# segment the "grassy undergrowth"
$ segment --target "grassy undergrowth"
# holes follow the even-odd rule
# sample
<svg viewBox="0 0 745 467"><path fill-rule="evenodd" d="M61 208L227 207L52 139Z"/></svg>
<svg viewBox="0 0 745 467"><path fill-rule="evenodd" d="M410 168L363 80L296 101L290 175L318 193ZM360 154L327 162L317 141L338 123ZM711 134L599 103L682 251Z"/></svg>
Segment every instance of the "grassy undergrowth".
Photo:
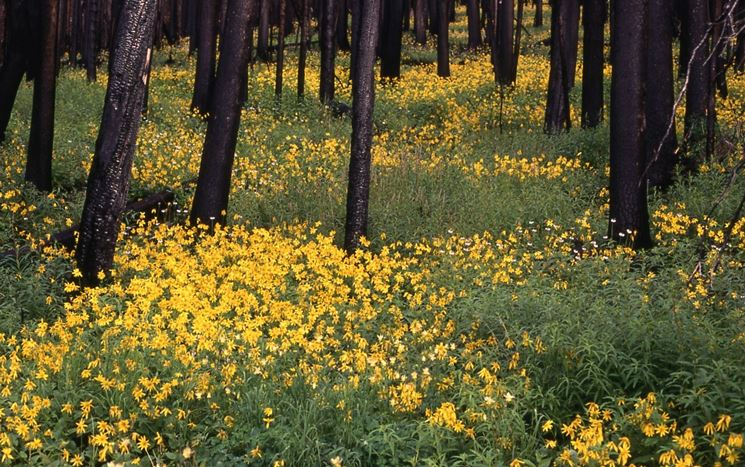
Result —
<svg viewBox="0 0 745 467"><path fill-rule="evenodd" d="M256 62L249 73L250 97L243 111L231 197L231 225L211 237L180 225L190 204L206 124L188 111L195 62L181 45L155 53L148 117L142 124L133 175L133 197L168 188L177 194L172 223L154 225L130 219L119 243L114 278L99 289L79 291L70 255L49 247L42 255L24 250L0 260L0 461L49 465L113 463L212 465L468 465L630 464L705 465L741 463L745 422L745 363L743 353L745 221L728 226L745 186L739 177L711 213L743 151L744 76L730 76L730 97L719 105L719 154L694 176L682 176L669 191L649 193L656 247L639 253L606 242L608 125L549 138L541 131L548 67L545 29L529 29L517 81L501 105L485 51L465 52L464 14L453 26L452 79L436 78L432 44L419 48L407 34L402 79L377 86L369 246L352 258L337 249L342 232L350 129L349 118L335 118L316 101L319 55L311 51L305 100L294 96L296 56L287 57L284 96L278 103L273 94L273 67ZM57 103L53 194L40 194L22 183L32 86L21 87L6 143L0 146L0 251L35 245L79 218L106 82L86 83L83 71L65 67L60 73ZM338 57L338 98L349 103L348 54Z"/></svg>

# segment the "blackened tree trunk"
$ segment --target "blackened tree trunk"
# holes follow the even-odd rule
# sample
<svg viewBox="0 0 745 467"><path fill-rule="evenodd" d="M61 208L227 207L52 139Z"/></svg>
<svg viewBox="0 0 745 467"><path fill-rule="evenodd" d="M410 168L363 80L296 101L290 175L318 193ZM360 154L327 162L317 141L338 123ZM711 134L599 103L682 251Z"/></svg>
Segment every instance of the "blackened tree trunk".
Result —
<svg viewBox="0 0 745 467"><path fill-rule="evenodd" d="M412 10L411 0L403 0L403 6L402 4L403 12L403 18L402 31L411 31L411 8Z"/></svg>
<svg viewBox="0 0 745 467"><path fill-rule="evenodd" d="M474 50L482 45L482 40L480 24L479 5L478 0L467 0L466 4L467 10L468 40L467 45L469 49Z"/></svg>
<svg viewBox="0 0 745 467"><path fill-rule="evenodd" d="M740 28L736 39L735 64L735 69L741 72L745 71L745 1L740 0L740 1L737 7L737 23Z"/></svg>
<svg viewBox="0 0 745 467"><path fill-rule="evenodd" d="M86 0L85 21L86 25L84 37L85 41L83 52L88 82L96 82L96 63L98 48L99 5L100 0Z"/></svg>
<svg viewBox="0 0 745 467"><path fill-rule="evenodd" d="M414 19L415 39L418 44L422 45L426 45L426 13L425 9L427 0L414 0L415 3L414 8Z"/></svg>
<svg viewBox="0 0 745 467"><path fill-rule="evenodd" d="M197 26L198 30L197 63L194 90L191 105L191 110L199 112L202 116L207 116L211 110L210 105L210 97L213 91L215 79L216 47L218 11L217 0L198 0L199 16Z"/></svg>
<svg viewBox="0 0 745 467"><path fill-rule="evenodd" d="M34 184L38 190L50 191L52 186L52 161L56 80L56 46L58 19L58 0L43 0L40 4L41 39L39 43L39 49L36 53L37 62L35 68L34 92L25 176L25 180Z"/></svg>
<svg viewBox="0 0 745 467"><path fill-rule="evenodd" d="M336 36L337 45L341 51L349 51L351 47L349 42L348 33L348 16L347 0L337 0L338 14Z"/></svg>
<svg viewBox="0 0 745 467"><path fill-rule="evenodd" d="M709 67L706 60L709 51L707 34L708 14L708 0L687 0L687 6L684 17L684 34L682 41L689 52L689 58L686 73L686 83L685 139L689 147L695 147L702 141L706 134L706 119L710 80L709 75Z"/></svg>
<svg viewBox="0 0 745 467"><path fill-rule="evenodd" d="M584 32L583 47L582 105L581 116L581 123L583 128L595 128L603 119L603 80L604 58L604 28L607 15L606 6L606 0L584 0L583 23Z"/></svg>
<svg viewBox="0 0 745 467"><path fill-rule="evenodd" d="M309 4L310 0L301 0L300 25L300 31L301 39L298 70L297 87L297 93L299 98L304 97L305 85L305 73L307 54L309 31Z"/></svg>
<svg viewBox="0 0 745 467"><path fill-rule="evenodd" d="M139 127L145 87L144 77L150 60L153 29L156 13L157 0L125 0L121 13L114 43L116 50L109 80L102 118L93 161L88 181L86 196L80 226L76 257L85 285L97 285L100 281L100 275L107 274L111 267L122 214L126 204L131 169Z"/></svg>
<svg viewBox="0 0 745 467"><path fill-rule="evenodd" d="M19 86L29 66L28 60L32 53L27 39L31 34L28 12L28 0L9 0L6 16L7 25L6 34L6 51L3 62L0 66L0 142L5 140L6 132Z"/></svg>
<svg viewBox="0 0 745 467"><path fill-rule="evenodd" d="M511 81L512 83L516 83L518 66L521 48L521 41L523 25L524 7L524 0L518 0L518 5L517 9L518 11L516 21L516 29L514 43L513 57Z"/></svg>
<svg viewBox="0 0 745 467"><path fill-rule="evenodd" d="M440 77L450 77L449 54L449 41L448 4L448 0L436 0L437 4L437 15L436 13L438 27L437 28L437 72Z"/></svg>
<svg viewBox="0 0 745 467"><path fill-rule="evenodd" d="M566 35L567 46L566 50L567 54L567 68L570 88L574 87L576 79L576 69L578 54L579 26L580 17L579 0L555 0L562 4L562 9L565 20L564 24Z"/></svg>
<svg viewBox="0 0 745 467"><path fill-rule="evenodd" d="M352 133L346 213L344 249L351 255L359 246L361 237L367 236L369 194L371 171L371 151L373 135L373 119L375 84L374 69L376 54L375 50L378 40L378 22L380 10L380 0L369 0L353 6L353 55L356 55L355 68L352 72Z"/></svg>
<svg viewBox="0 0 745 467"><path fill-rule="evenodd" d="M401 0L384 0L383 13L382 29L380 33L381 39L381 77L388 78L396 78L400 76L402 36L403 6Z"/></svg>
<svg viewBox="0 0 745 467"><path fill-rule="evenodd" d="M198 180L190 217L192 223L211 225L218 223L224 223L226 219L232 171L241 113L241 89L248 70L249 50L248 46L249 24L256 7L256 0L229 0L226 20L225 33L221 42L220 55L213 98L214 108L209 120L203 149Z"/></svg>
<svg viewBox="0 0 745 467"><path fill-rule="evenodd" d="M336 27L335 22L336 4L337 0L322 0L321 17L321 65L320 88L320 99L322 103L327 104L334 100L335 82L335 56L336 52L335 33Z"/></svg>
<svg viewBox="0 0 745 467"><path fill-rule="evenodd" d="M505 86L510 85L512 81L513 71L513 67L515 62L514 55L514 4L513 0L498 0L496 14L496 28L497 32L496 39L496 47L495 76L496 80L500 85Z"/></svg>
<svg viewBox="0 0 745 467"><path fill-rule="evenodd" d="M610 211L609 234L614 240L631 245L636 248L645 248L651 245L644 174L645 160L645 91L647 0L613 0L612 57L613 73L611 85L610 182Z"/></svg>
<svg viewBox="0 0 745 467"><path fill-rule="evenodd" d="M275 95L277 98L281 97L283 85L283 72L285 36L285 32L286 0L279 0L279 23L278 34L277 57L276 67L275 88Z"/></svg>
<svg viewBox="0 0 745 467"><path fill-rule="evenodd" d="M543 26L543 1L541 0L535 0L535 13L533 26L535 27L539 27Z"/></svg>
<svg viewBox="0 0 745 467"><path fill-rule="evenodd" d="M256 50L258 58L263 61L268 61L270 56L268 51L269 49L270 24L271 4L271 0L260 0L260 10L259 21L258 36Z"/></svg>
<svg viewBox="0 0 745 467"><path fill-rule="evenodd" d="M571 126L569 93L570 87L570 69L569 52L571 34L566 30L571 17L571 11L575 8L577 0L556 0L556 4L551 8L550 68L544 130L547 134L557 134L564 130L569 130Z"/></svg>
<svg viewBox="0 0 745 467"><path fill-rule="evenodd" d="M429 29L430 35L437 35L439 29L438 14L439 8L438 4L439 0L427 0L427 5L426 9Z"/></svg>
<svg viewBox="0 0 745 467"><path fill-rule="evenodd" d="M650 186L664 187L671 184L676 163L676 140L674 106L674 88L672 43L673 31L673 8L671 0L648 0L649 10L646 79L646 177Z"/></svg>
<svg viewBox="0 0 745 467"><path fill-rule="evenodd" d="M709 68L709 82L707 99L706 140L706 158L709 159L713 156L714 149L716 114L716 90L719 77L725 78L723 64L720 58L723 51L723 45L720 41L723 29L721 19L723 9L722 0L710 0L709 4L710 10L710 17L713 22L711 26L711 55L708 59L707 64Z"/></svg>

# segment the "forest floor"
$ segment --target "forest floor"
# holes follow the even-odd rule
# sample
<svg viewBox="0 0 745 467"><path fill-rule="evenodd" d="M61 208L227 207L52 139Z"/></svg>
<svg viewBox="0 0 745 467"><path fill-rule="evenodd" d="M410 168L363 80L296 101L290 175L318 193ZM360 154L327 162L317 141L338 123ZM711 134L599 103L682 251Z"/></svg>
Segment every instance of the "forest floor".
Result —
<svg viewBox="0 0 745 467"><path fill-rule="evenodd" d="M189 112L195 62L184 44L155 51L148 115L140 130L131 190L132 198L171 188L178 202L165 222L148 222L129 215L118 245L113 277L97 289L79 290L71 255L58 248L27 251L79 219L106 86L105 63L95 84L85 82L85 71L64 66L58 80L54 159L54 192L42 195L22 183L31 106L31 85L21 86L7 141L0 148L0 251L20 249L0 260L0 461L47 465L143 464L230 465L495 465L605 464L722 465L742 463L745 415L745 219L730 223L745 189L740 170L745 142L745 75L729 75L730 97L718 102L719 142L715 158L664 192L649 192L654 248L638 252L608 242L608 123L595 130L579 129L580 69L573 95L572 131L552 138L542 132L548 66L547 28L527 28L516 84L499 97L486 51L465 52L465 18L461 10L452 30L451 79L436 78L434 43L420 48L406 33L401 80L377 84L369 245L350 258L338 247L343 231L351 125L348 117L336 118L318 102L319 53L310 51L305 100L295 95L297 57L292 50L287 58L283 99L274 99L274 64L254 63L249 74L249 98L243 113L233 173L228 225L210 236L184 225L198 169L206 123ZM347 53L337 59L337 98L350 104Z"/></svg>

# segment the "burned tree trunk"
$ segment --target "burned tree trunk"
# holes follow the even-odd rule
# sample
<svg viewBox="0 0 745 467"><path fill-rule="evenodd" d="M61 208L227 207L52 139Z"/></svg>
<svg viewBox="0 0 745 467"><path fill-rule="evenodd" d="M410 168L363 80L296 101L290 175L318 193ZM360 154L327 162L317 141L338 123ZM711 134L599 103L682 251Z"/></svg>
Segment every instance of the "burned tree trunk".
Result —
<svg viewBox="0 0 745 467"><path fill-rule="evenodd" d="M107 274L111 267L122 214L127 201L130 174L139 127L145 87L144 77L150 60L153 28L156 14L156 0L125 0L120 17L114 44L116 51L109 81L95 153L89 177L80 227L79 241L76 253L76 259L86 285L97 285L103 274Z"/></svg>
<svg viewBox="0 0 745 467"><path fill-rule="evenodd" d="M321 65L320 88L320 101L326 104L330 103L334 98L335 85L334 81L335 77L335 32L336 28L335 21L336 4L337 0L322 0L321 19Z"/></svg>
<svg viewBox="0 0 745 467"><path fill-rule="evenodd" d="M437 72L439 77L450 77L449 54L449 41L448 4L448 0L436 0L437 12L436 16L437 20Z"/></svg>
<svg viewBox="0 0 745 467"><path fill-rule="evenodd" d="M299 19L300 25L300 30L301 42L300 46L298 70L297 85L297 94L299 98L304 97L305 85L305 72L307 55L309 32L309 4L310 0L300 0L302 5Z"/></svg>
<svg viewBox="0 0 745 467"><path fill-rule="evenodd" d="M676 162L676 140L674 106L674 88L672 43L673 31L673 8L670 0L648 0L649 9L646 78L646 177L650 186L667 186L671 183Z"/></svg>
<svg viewBox="0 0 745 467"><path fill-rule="evenodd" d="M564 130L569 130L571 126L569 93L570 87L570 51L572 34L566 29L571 27L571 13L575 9L577 0L557 0L551 12L550 68L544 130L547 134L557 134Z"/></svg>
<svg viewBox="0 0 745 467"><path fill-rule="evenodd" d="M351 47L349 42L348 33L348 17L349 19L347 4L347 0L337 0L338 9L336 37L337 45L341 51L349 51Z"/></svg>
<svg viewBox="0 0 745 467"><path fill-rule="evenodd" d="M535 27L539 27L543 26L543 1L541 0L535 0L535 13L533 26Z"/></svg>
<svg viewBox="0 0 745 467"><path fill-rule="evenodd" d="M279 21L278 36L277 57L276 66L275 89L275 95L277 98L281 97L283 85L283 75L285 32L286 27L285 23L286 9L286 0L279 0Z"/></svg>
<svg viewBox="0 0 745 467"><path fill-rule="evenodd" d="M607 15L606 6L606 0L585 0L583 16L584 37L583 44L582 106L581 117L581 124L583 128L595 128L603 119L603 80L604 58L604 29Z"/></svg>
<svg viewBox="0 0 745 467"><path fill-rule="evenodd" d="M54 119L56 80L56 48L58 20L58 0L44 0L41 4L39 19L41 23L41 38L36 56L33 103L25 176L25 180L34 184L38 190L50 191L52 187L52 157L54 133Z"/></svg>
<svg viewBox="0 0 745 467"><path fill-rule="evenodd" d="M256 50L258 58L263 61L268 61L270 57L268 50L269 48L270 24L271 4L271 0L260 0L260 10L259 19L258 36Z"/></svg>
<svg viewBox="0 0 745 467"><path fill-rule="evenodd" d="M369 192L371 172L371 150L373 135L373 119L375 84L374 73L375 51L378 40L378 20L381 0L370 0L365 2L358 2L353 11L353 55L356 55L355 68L352 72L352 133L346 213L344 249L351 254L359 247L361 238L367 235Z"/></svg>
<svg viewBox="0 0 745 467"><path fill-rule="evenodd" d="M469 49L474 50L482 45L482 40L480 24L479 5L478 0L467 0L466 4L467 10L468 43L467 45Z"/></svg>
<svg viewBox="0 0 745 467"><path fill-rule="evenodd" d="M497 82L502 86L506 86L512 84L513 68L515 61L514 54L514 4L513 0L499 0L497 4L496 15L496 44L495 77Z"/></svg>
<svg viewBox="0 0 745 467"><path fill-rule="evenodd" d="M2 65L0 65L0 142L5 141L5 135L10 119L17 92L23 78L29 66L28 59L31 54L27 38L31 35L28 12L28 2L24 0L10 0L7 11L6 50Z"/></svg>
<svg viewBox="0 0 745 467"><path fill-rule="evenodd" d="M221 42L220 55L213 98L214 108L209 120L203 149L198 180L190 217L192 223L212 225L216 223L224 223L226 219L232 171L241 113L241 89L247 73L249 56L248 42L249 28L249 21L253 16L257 0L229 0L226 21L225 33Z"/></svg>
<svg viewBox="0 0 745 467"><path fill-rule="evenodd" d="M83 55L88 82L96 82L96 61L98 53L99 5L100 0L86 0L85 8L85 27Z"/></svg>
<svg viewBox="0 0 745 467"><path fill-rule="evenodd" d="M647 8L647 0L613 0L612 55L613 74L611 83L610 184L610 211L609 236L617 241L631 245L636 248L645 248L651 245L644 174L645 160L645 88Z"/></svg>
<svg viewBox="0 0 745 467"><path fill-rule="evenodd" d="M401 0L384 0L383 12L382 29L380 33L381 39L381 77L388 78L396 78L400 76L402 36L403 6Z"/></svg>
<svg viewBox="0 0 745 467"><path fill-rule="evenodd" d="M568 82L570 89L574 87L576 79L576 69L578 54L579 26L580 14L578 0L555 0L561 4L564 21L564 27L566 43Z"/></svg>
<svg viewBox="0 0 745 467"><path fill-rule="evenodd" d="M707 34L708 14L708 0L687 0L687 7L683 18L684 22L684 34L681 42L685 44L689 58L686 70L686 85L685 140L688 147L695 147L703 140L706 134L706 119L710 80L709 75L709 69L706 59L709 51ZM696 165L692 158L691 162Z"/></svg>
<svg viewBox="0 0 745 467"><path fill-rule="evenodd" d="M218 15L217 0L198 0L199 16L197 30L198 41L197 52L197 62L194 89L191 105L191 109L205 116L210 112L210 97L214 88L215 74L217 23Z"/></svg>

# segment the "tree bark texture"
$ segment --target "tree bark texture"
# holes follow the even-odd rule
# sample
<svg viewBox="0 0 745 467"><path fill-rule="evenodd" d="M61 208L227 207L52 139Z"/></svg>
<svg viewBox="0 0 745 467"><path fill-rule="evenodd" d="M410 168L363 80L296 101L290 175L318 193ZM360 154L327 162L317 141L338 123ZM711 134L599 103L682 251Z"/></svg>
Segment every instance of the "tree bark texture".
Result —
<svg viewBox="0 0 745 467"><path fill-rule="evenodd" d="M32 34L28 12L28 0L10 0L7 6L6 52L3 63L0 67L0 142L4 141L18 89L29 66L28 60L32 53L27 38Z"/></svg>
<svg viewBox="0 0 745 467"><path fill-rule="evenodd" d="M414 21L415 39L418 44L422 45L426 45L426 13L425 9L427 0L414 0Z"/></svg>
<svg viewBox="0 0 745 467"><path fill-rule="evenodd" d="M305 72L307 55L309 32L309 4L310 0L300 0L302 5L299 19L301 40L299 58L297 84L297 94L299 98L303 98L305 91Z"/></svg>
<svg viewBox="0 0 745 467"><path fill-rule="evenodd" d="M497 83L503 86L512 84L513 68L515 62L514 53L514 0L497 0L496 20L496 47L495 76Z"/></svg>
<svg viewBox="0 0 745 467"><path fill-rule="evenodd" d="M541 0L535 0L535 13L533 26L535 27L539 27L543 26L543 1Z"/></svg>
<svg viewBox="0 0 745 467"><path fill-rule="evenodd" d="M611 87L610 156L610 211L609 234L614 240L631 245L636 248L645 248L651 246L644 175L645 159L645 91L647 0L612 0L614 23L612 28L613 72Z"/></svg>
<svg viewBox="0 0 745 467"><path fill-rule="evenodd" d="M277 55L275 85L275 95L277 98L281 97L283 85L283 74L285 35L286 0L279 0L279 19L278 38Z"/></svg>
<svg viewBox="0 0 745 467"><path fill-rule="evenodd" d="M576 7L577 0L555 0L555 4L551 10L550 68L544 130L547 134L557 134L571 128L569 93L570 87L570 52L572 35L568 30L571 26L572 13Z"/></svg>
<svg viewBox="0 0 745 467"><path fill-rule="evenodd" d="M369 195L371 172L371 151L373 135L373 119L375 86L374 67L376 55L375 51L378 40L378 21L380 10L380 0L369 0L364 2L358 2L353 11L353 55L356 55L355 68L352 72L352 133L346 213L344 248L350 255L359 247L361 237L367 236Z"/></svg>
<svg viewBox="0 0 745 467"><path fill-rule="evenodd" d="M687 7L683 18L684 24L682 41L689 52L689 58L686 71L686 82L685 140L690 147L694 147L705 138L706 130L706 120L709 89L710 82L709 75L709 67L706 60L709 52L707 29L709 18L707 0L687 0Z"/></svg>
<svg viewBox="0 0 745 467"><path fill-rule="evenodd" d="M584 0L583 25L584 30L583 45L582 107L581 116L581 124L583 128L594 128L602 121L604 101L603 95L604 43L604 29L607 16L606 5L606 0Z"/></svg>
<svg viewBox="0 0 745 467"><path fill-rule="evenodd" d="M91 170L89 175L86 196L82 216L76 257L85 285L99 284L99 273L107 274L112 265L116 240L118 235L122 213L126 205L132 164L140 122L145 86L145 77L151 55L152 36L157 0L125 0L118 26L114 44L116 51L107 90L101 123Z"/></svg>
<svg viewBox="0 0 745 467"><path fill-rule="evenodd" d="M58 0L44 0L40 2L41 8L39 18L41 25L41 38L36 56L33 103L25 176L25 180L32 183L41 191L50 191L52 187L52 159L54 132L54 121L56 78L56 46L58 19Z"/></svg>
<svg viewBox="0 0 745 467"><path fill-rule="evenodd" d="M270 57L269 50L270 23L271 7L271 0L260 0L260 6L259 23L257 44L256 49L258 58L263 61L268 61Z"/></svg>
<svg viewBox="0 0 745 467"><path fill-rule="evenodd" d="M673 6L671 0L648 0L649 10L646 79L646 151L647 155L646 166L646 177L650 186L668 186L672 181L676 158L675 152L677 144L675 127L674 100L673 53L672 48L673 26Z"/></svg>
<svg viewBox="0 0 745 467"><path fill-rule="evenodd" d="M99 12L100 6L100 0L85 0L85 34L83 54L88 82L96 82L96 61L98 53Z"/></svg>
<svg viewBox="0 0 745 467"><path fill-rule="evenodd" d="M335 38L336 26L335 22L336 18L335 14L337 10L336 4L338 0L321 0L322 4L321 13L321 65L320 88L320 100L324 103L329 103L334 100L335 84L335 66L336 44Z"/></svg>
<svg viewBox="0 0 745 467"><path fill-rule="evenodd" d="M213 91L215 79L215 67L216 61L218 0L198 0L199 16L198 20L197 61L193 95L191 105L191 109L205 116L211 112L210 97Z"/></svg>
<svg viewBox="0 0 745 467"><path fill-rule="evenodd" d="M437 71L439 77L450 77L449 54L449 41L448 4L448 0L436 0L437 12Z"/></svg>
<svg viewBox="0 0 745 467"><path fill-rule="evenodd" d="M381 39L381 77L388 78L398 78L400 73L402 38L402 25L404 12L401 0L384 0L382 28L380 33Z"/></svg>
<svg viewBox="0 0 745 467"><path fill-rule="evenodd" d="M482 45L482 40L480 23L479 6L478 0L466 0L467 14L468 40L467 47L472 50L476 49Z"/></svg>
<svg viewBox="0 0 745 467"><path fill-rule="evenodd" d="M203 149L197 185L190 216L191 222L209 225L224 223L226 219L232 171L241 113L241 89L247 74L249 55L248 43L249 29L249 20L253 17L256 7L256 0L229 0L224 38L221 42L220 55L213 98L214 108L209 120Z"/></svg>

